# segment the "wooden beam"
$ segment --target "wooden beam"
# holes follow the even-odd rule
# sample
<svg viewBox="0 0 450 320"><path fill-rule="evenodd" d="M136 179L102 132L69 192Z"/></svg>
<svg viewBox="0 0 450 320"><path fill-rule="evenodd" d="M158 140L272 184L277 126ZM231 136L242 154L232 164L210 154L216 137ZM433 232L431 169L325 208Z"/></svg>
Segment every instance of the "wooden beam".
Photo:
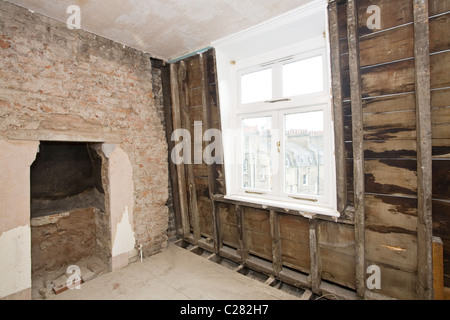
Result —
<svg viewBox="0 0 450 320"><path fill-rule="evenodd" d="M177 169L175 163L171 159L171 152L175 144L171 139L171 136L173 132L173 120L171 105L171 92L170 65L163 65L160 70L161 70L161 75L163 95L163 102L166 134L166 138L168 145L169 172L169 176L172 193L172 199L175 216L176 233L178 234L178 230L182 228L181 215L180 198L177 196L179 195L177 179Z"/></svg>
<svg viewBox="0 0 450 320"><path fill-rule="evenodd" d="M235 205L235 210L237 225L239 237L239 246L238 250L237 250L241 257L241 263L244 264L248 258L249 254L247 243L246 233L243 226L243 213L242 206L238 205Z"/></svg>
<svg viewBox="0 0 450 320"><path fill-rule="evenodd" d="M178 194L180 201L180 207L181 221L183 232L183 237L188 238L190 234L190 225L188 207L186 187L185 180L185 171L184 164L182 163L176 165L177 178ZM178 66L175 64L171 64L170 68L171 78L171 90L172 104L173 126L173 130L182 129L181 121L180 100L180 96L178 80Z"/></svg>
<svg viewBox="0 0 450 320"><path fill-rule="evenodd" d="M335 145L336 173L337 207L338 211L343 215L347 213L345 210L348 204L347 195L346 151L345 146L344 132L343 101L341 75L341 59L339 35L339 25L337 5L337 2L333 2L328 5L329 19L329 31L331 54L332 97L334 123Z"/></svg>
<svg viewBox="0 0 450 320"><path fill-rule="evenodd" d="M207 60L202 52L199 56L199 60L201 76L202 97L203 119L203 127L205 131L212 128L212 117L211 110L210 95L208 85L208 71ZM211 154L207 154L207 159L209 160L207 165L208 185L208 191L212 210L211 211L211 217L214 224L213 228L214 238L214 244L215 248L219 248L218 241L219 237L218 233L219 231L217 227L215 210L216 208L213 196L214 192L215 178L215 164L211 164L210 158Z"/></svg>
<svg viewBox="0 0 450 320"><path fill-rule="evenodd" d="M432 148L431 115L430 70L429 41L428 0L414 0L414 46L415 68L416 96L417 164L417 179L418 183L417 190L418 202L417 225L417 248L418 270L417 293L419 299L433 299L432 232Z"/></svg>
<svg viewBox="0 0 450 320"><path fill-rule="evenodd" d="M270 224L272 244L272 254L274 274L277 278L282 269L282 257L280 233L280 229L279 224L278 215L275 211L271 210L270 213Z"/></svg>
<svg viewBox="0 0 450 320"><path fill-rule="evenodd" d="M201 238L201 234L199 224L199 216L198 209L196 188L193 164L192 163L192 158L190 163L185 163L185 167L187 172L187 182L189 193L189 211L191 215L192 221L192 225L194 236L195 243ZM181 121L183 129L189 130L191 125L188 107L189 107L189 99L187 87L187 70L184 61L180 61L180 66L178 72L179 78L178 76L180 95L180 108L182 117Z"/></svg>
<svg viewBox="0 0 450 320"><path fill-rule="evenodd" d="M214 249L216 254L219 254L222 246L222 240L219 211L219 203L214 201L213 202L213 213L212 211L213 216L213 220L214 238Z"/></svg>
<svg viewBox="0 0 450 320"><path fill-rule="evenodd" d="M358 14L355 0L348 0L347 5L347 29L348 35L349 57L350 82L351 96L352 124L354 171L354 202L355 210L354 214L355 224L356 286L357 297L363 298L365 291L365 214L364 206L365 198L364 148L363 143L363 121L362 98L360 64L359 42L358 29Z"/></svg>
<svg viewBox="0 0 450 320"><path fill-rule="evenodd" d="M212 129L212 123L211 102L209 90L208 73L207 59L205 59L203 52L199 57L201 76L202 96L203 118L203 126L205 131L211 129ZM211 156L210 154L205 154L208 160L208 189L211 201L213 201L214 188L215 180L215 166L217 165L210 160Z"/></svg>
<svg viewBox="0 0 450 320"><path fill-rule="evenodd" d="M310 275L312 292L320 296L321 275L320 258L318 240L318 226L317 219L313 217L313 218L309 220L309 237L310 251L311 271Z"/></svg>
<svg viewBox="0 0 450 320"><path fill-rule="evenodd" d="M433 299L436 300L445 300L444 289L444 272L443 249L443 241L438 237L433 237L433 290L434 294Z"/></svg>

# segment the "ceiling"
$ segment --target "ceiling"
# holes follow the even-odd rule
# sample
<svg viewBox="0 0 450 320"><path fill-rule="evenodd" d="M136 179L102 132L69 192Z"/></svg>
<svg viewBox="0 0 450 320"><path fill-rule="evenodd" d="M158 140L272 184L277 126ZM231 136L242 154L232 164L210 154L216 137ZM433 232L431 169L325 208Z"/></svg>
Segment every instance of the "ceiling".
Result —
<svg viewBox="0 0 450 320"><path fill-rule="evenodd" d="M169 60L188 54L209 46L214 41L248 28L315 0L167 0L7 0L12 3L59 21L65 23L72 14L66 11L71 4L80 6L81 29L148 53L157 58Z"/></svg>

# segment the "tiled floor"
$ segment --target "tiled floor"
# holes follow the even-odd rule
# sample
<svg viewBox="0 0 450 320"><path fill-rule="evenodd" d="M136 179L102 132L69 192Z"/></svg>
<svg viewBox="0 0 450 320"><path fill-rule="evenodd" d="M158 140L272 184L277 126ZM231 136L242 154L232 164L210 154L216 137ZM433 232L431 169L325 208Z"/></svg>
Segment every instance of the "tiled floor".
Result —
<svg viewBox="0 0 450 320"><path fill-rule="evenodd" d="M100 276L81 285L81 289L74 289L55 295L52 299L70 300L117 299L124 300L128 299L145 300L296 300L300 297L275 288L257 280L239 273L180 247L174 243L170 243L166 251L131 264L126 268Z"/></svg>

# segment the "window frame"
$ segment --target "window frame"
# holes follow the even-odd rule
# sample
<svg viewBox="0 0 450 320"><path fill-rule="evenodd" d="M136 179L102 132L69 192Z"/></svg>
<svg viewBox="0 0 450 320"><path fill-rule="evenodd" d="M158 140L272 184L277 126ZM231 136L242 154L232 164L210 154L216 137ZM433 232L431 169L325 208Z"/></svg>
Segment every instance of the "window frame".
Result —
<svg viewBox="0 0 450 320"><path fill-rule="evenodd" d="M284 16L257 27L217 41L213 43L215 48L218 73L218 84L221 109L222 136L224 151L224 168L226 188L225 199L258 204L264 208L269 206L286 210L295 211L306 217L310 217L315 214L331 216L336 218L340 217L337 207L335 144L334 137L335 132L332 113L331 76L331 63L328 36L326 1L321 0L304 6ZM274 112L274 105L279 106L278 110L302 108L319 105L323 106L326 134L329 148L327 169L329 196L327 202L314 203L283 198L279 197L271 198L266 195L250 195L243 193L239 169L242 165L236 155L242 146L237 146L240 142L241 136L239 119L243 117L255 118L262 114ZM244 105L240 103L240 87L239 78L244 72L257 71L267 63L275 61L287 63L312 57L322 53L324 80L323 92L304 95L288 101L279 102L275 104L258 102ZM292 56L296 58L288 61L281 61ZM276 94L273 99L277 98Z"/></svg>

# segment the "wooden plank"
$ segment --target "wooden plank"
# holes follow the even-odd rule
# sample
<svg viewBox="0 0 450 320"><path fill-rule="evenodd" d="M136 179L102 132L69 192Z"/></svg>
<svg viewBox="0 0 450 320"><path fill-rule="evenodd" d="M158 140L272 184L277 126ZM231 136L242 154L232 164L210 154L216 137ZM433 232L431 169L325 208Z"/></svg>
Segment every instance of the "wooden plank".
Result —
<svg viewBox="0 0 450 320"><path fill-rule="evenodd" d="M441 53L431 55L429 58L430 73L431 85L431 89L444 88L450 87L450 74L447 69L442 67L450 65L450 51L446 51Z"/></svg>
<svg viewBox="0 0 450 320"><path fill-rule="evenodd" d="M444 271L444 284L446 287L450 287L450 223L448 223L450 220L450 202L445 200L434 199L432 203L433 215L433 235L441 238L443 242L443 249Z"/></svg>
<svg viewBox="0 0 450 320"><path fill-rule="evenodd" d="M360 58L358 38L358 16L356 4L354 0L347 0L347 23L349 50L349 63L351 104L352 114L353 159L354 175L354 201L355 211L354 215L355 219L355 255L356 289L358 297L364 297L365 285L365 266L364 262L365 246L365 238L364 234L365 230L364 193L365 189L364 182L364 160L363 137L363 121L362 98L362 87L360 69Z"/></svg>
<svg viewBox="0 0 450 320"><path fill-rule="evenodd" d="M233 226L228 224L222 223L220 225L221 237L221 241L222 243L227 245L236 249L239 249L239 232L237 226Z"/></svg>
<svg viewBox="0 0 450 320"><path fill-rule="evenodd" d="M248 258L249 254L247 242L247 235L243 227L243 211L242 206L238 205L235 205L235 214L237 226L239 234L239 247L238 251L241 256L241 260L242 264L245 264L245 262Z"/></svg>
<svg viewBox="0 0 450 320"><path fill-rule="evenodd" d="M309 233L309 220L305 218L288 214L279 214L279 221L282 257L283 263L286 266L309 274L311 269Z"/></svg>
<svg viewBox="0 0 450 320"><path fill-rule="evenodd" d="M433 16L439 14L450 11L450 0L429 0L429 16Z"/></svg>
<svg viewBox="0 0 450 320"><path fill-rule="evenodd" d="M392 29L382 32L369 35L360 40L361 67L365 67L374 65L381 64L413 57L414 55L414 43L411 39L414 32L412 23L398 28Z"/></svg>
<svg viewBox="0 0 450 320"><path fill-rule="evenodd" d="M194 236L195 241L197 241L201 238L201 234L199 222L199 217L197 200L197 196L194 172L192 161L189 163L185 163L186 173L187 171L187 177L186 182L188 187L187 189L189 197L189 202L188 200L190 216L192 220L192 225ZM181 119L182 127L186 129L190 127L191 124L188 107L189 103L187 92L188 92L188 80L193 78L190 75L188 79L185 61L181 61L178 71L178 76L180 95L180 101ZM194 148L193 152L196 152L196 148Z"/></svg>
<svg viewBox="0 0 450 320"><path fill-rule="evenodd" d="M411 92L415 90L415 78L414 59L408 59L410 60L399 61L388 64L386 64L365 68L361 71L362 91L364 97L374 97L386 95Z"/></svg>
<svg viewBox="0 0 450 320"><path fill-rule="evenodd" d="M290 240L301 243L308 244L309 246L309 220L305 218L299 216L295 216L286 214L282 214L279 216L280 234L280 238Z"/></svg>
<svg viewBox="0 0 450 320"><path fill-rule="evenodd" d="M366 192L371 193L410 196L416 196L417 192L417 164L416 160L402 159L382 159L378 160L365 160L365 180Z"/></svg>
<svg viewBox="0 0 450 320"><path fill-rule="evenodd" d="M221 223L224 223L236 226L238 225L238 223L235 212L235 205L233 204L223 203L219 203L218 206L219 208L218 213Z"/></svg>
<svg viewBox="0 0 450 320"><path fill-rule="evenodd" d="M417 123L417 147L418 159L417 157L418 203L417 254L418 263L421 267L418 270L417 293L419 299L425 299L429 300L433 298L432 259L432 155L431 122L430 72L428 6L428 1L422 0L414 0L414 28L415 58L415 71Z"/></svg>
<svg viewBox="0 0 450 320"><path fill-rule="evenodd" d="M206 59L205 59L207 67L205 68L208 73L207 83L209 84L208 88L209 90L210 104L212 127L216 129L221 130L220 102L218 98L218 89L217 70L215 50L211 49L206 52ZM213 194L226 194L226 185L224 177L224 171L223 160L222 163L216 163L214 167L214 187Z"/></svg>
<svg viewBox="0 0 450 320"><path fill-rule="evenodd" d="M292 240L281 239L281 245L282 257L283 265L288 267L308 274L311 272L311 268L310 251L309 244L307 244L291 241Z"/></svg>
<svg viewBox="0 0 450 320"><path fill-rule="evenodd" d="M180 201L181 224L182 224L183 235L186 239L190 234L190 226L188 208L187 196L185 180L185 172L184 163L176 164L177 178L178 194ZM172 104L173 126L173 130L182 129L181 121L180 98L179 86L178 81L178 65L172 63L170 67L171 77L171 90Z"/></svg>
<svg viewBox="0 0 450 320"><path fill-rule="evenodd" d="M221 224L219 216L219 203L212 201L212 207L213 211L212 213L214 226L213 224L214 232L214 249L216 254L219 254L219 252L222 246L222 241Z"/></svg>
<svg viewBox="0 0 450 320"><path fill-rule="evenodd" d="M204 130L212 129L211 100L208 84L209 84L208 73L209 71L208 62L202 53L199 58L200 67L201 71L201 86L202 115L204 123ZM215 174L215 164L211 164L210 155L207 155L209 165L207 165L208 193L210 204L212 209L211 213L211 217L214 224L213 230L215 247L218 247L219 239L219 234L218 236L219 229L215 220L216 214L214 211L215 207L214 202L212 195L214 194Z"/></svg>
<svg viewBox="0 0 450 320"><path fill-rule="evenodd" d="M444 15L435 17L430 19L429 24L430 22L430 53L433 53L450 49L450 37L442 35L448 35L450 28L450 13Z"/></svg>
<svg viewBox="0 0 450 320"><path fill-rule="evenodd" d="M412 4L410 0L397 0L393 1L389 0L359 0L357 4L358 13L359 29L358 31L360 36L365 36L377 32L393 28L409 23L413 22L413 15ZM368 29L368 19L372 16L373 12L367 12L370 5L375 5L380 8L381 22L381 29Z"/></svg>
<svg viewBox="0 0 450 320"><path fill-rule="evenodd" d="M367 260L377 265L387 265L397 269L413 273L418 270L417 255L417 248L418 242L416 234L393 232L381 232L369 230L366 230L366 238Z"/></svg>
<svg viewBox="0 0 450 320"><path fill-rule="evenodd" d="M270 211L266 210L253 208L249 207L244 207L243 210L243 226L246 230L250 230L265 234L269 237L271 233L270 222Z"/></svg>
<svg viewBox="0 0 450 320"><path fill-rule="evenodd" d="M417 280L417 276L416 272L410 272L386 265L381 264L378 262L368 260L367 265L376 265L380 268L381 280L381 289L374 289L371 291L367 290L366 298L369 299L375 295L375 297L380 296L383 301L385 296L391 299L406 300L417 300L416 292Z"/></svg>
<svg viewBox="0 0 450 320"><path fill-rule="evenodd" d="M367 140L394 140L392 139L401 140L416 140L416 126L415 111L400 111L398 112L394 112L370 114L363 114L364 128L364 139Z"/></svg>
<svg viewBox="0 0 450 320"><path fill-rule="evenodd" d="M399 159L403 158L408 159L416 159L417 155L417 148L415 140L377 140L373 141L364 141L364 151L366 160L373 159Z"/></svg>
<svg viewBox="0 0 450 320"><path fill-rule="evenodd" d="M201 81L202 87L202 105L204 128L205 131L211 129L212 129L212 120L211 107L208 82L208 70L207 61L201 53L199 57L200 61L200 66L202 73L202 77ZM207 153L207 158L208 168L207 172L208 178L208 187L209 193L211 196L214 192L215 170L215 164L212 164L211 155Z"/></svg>
<svg viewBox="0 0 450 320"><path fill-rule="evenodd" d="M247 243L249 253L267 260L272 262L272 240L270 236L265 234L250 230L245 230L246 233Z"/></svg>
<svg viewBox="0 0 450 320"><path fill-rule="evenodd" d="M442 240L438 237L433 237L433 295L434 293L433 300L444 300L444 270L443 263L444 265L443 256L443 244Z"/></svg>
<svg viewBox="0 0 450 320"><path fill-rule="evenodd" d="M432 183L432 195L434 199L450 200L450 162L449 158L444 160L436 160L432 161L432 168L433 172Z"/></svg>
<svg viewBox="0 0 450 320"><path fill-rule="evenodd" d="M320 295L321 275L320 255L318 241L318 223L316 218L310 219L309 228L310 251L311 271L310 275L311 283L311 288L313 293Z"/></svg>
<svg viewBox="0 0 450 320"><path fill-rule="evenodd" d="M270 211L248 207L242 207L242 227L246 240L246 249L250 253L265 259L272 261L272 245L270 221Z"/></svg>
<svg viewBox="0 0 450 320"><path fill-rule="evenodd" d="M333 99L333 114L334 124L336 160L336 179L337 201L337 209L343 215L348 204L347 197L347 192L346 188L347 184L346 178L347 176L346 171L345 154L344 150L345 146L343 111L343 100L341 78L341 70L340 59L341 55L339 45L339 23L337 3L335 2L330 3L328 8L329 16L329 28L331 52L332 95Z"/></svg>
<svg viewBox="0 0 450 320"><path fill-rule="evenodd" d="M275 211L271 210L270 213L270 224L272 243L272 254L273 268L275 276L279 276L278 275L282 268L282 254L281 247L280 230L278 218L279 216Z"/></svg>
<svg viewBox="0 0 450 320"><path fill-rule="evenodd" d="M320 220L318 226L318 241L320 253L321 275L322 279L344 286L351 289L356 289L356 271L357 265L355 262L356 258L356 254L355 250L356 244L354 227L327 221ZM365 278L365 270L364 271ZM364 284L365 287L365 279Z"/></svg>
<svg viewBox="0 0 450 320"><path fill-rule="evenodd" d="M417 199L415 198L382 195L366 194L366 229L384 234L384 233L395 232L415 235L417 227Z"/></svg>
<svg viewBox="0 0 450 320"><path fill-rule="evenodd" d="M201 235L205 237L214 239L214 232L212 214L212 209L211 200L208 198L202 196L198 196L197 204L198 206L199 220L199 224Z"/></svg>
<svg viewBox="0 0 450 320"><path fill-rule="evenodd" d="M388 95L374 98L364 99L363 104L363 108L365 113L378 113L400 111L404 111L415 110L415 93L407 93L403 94Z"/></svg>
<svg viewBox="0 0 450 320"><path fill-rule="evenodd" d="M274 276L270 276L264 283L266 285L270 286L274 286L274 285L277 281L275 277Z"/></svg>
<svg viewBox="0 0 450 320"><path fill-rule="evenodd" d="M169 154L169 167L170 187L172 191L172 200L175 216L175 226L176 230L180 229L182 225L181 221L181 217L180 198L177 196L179 195L177 178L177 169L175 164L170 158L170 153L173 149L174 143L171 138L171 134L174 132L173 125L173 120L171 105L171 84L170 65L163 65L160 70L161 70L161 76L163 95L163 101L166 132L166 139L168 144Z"/></svg>

